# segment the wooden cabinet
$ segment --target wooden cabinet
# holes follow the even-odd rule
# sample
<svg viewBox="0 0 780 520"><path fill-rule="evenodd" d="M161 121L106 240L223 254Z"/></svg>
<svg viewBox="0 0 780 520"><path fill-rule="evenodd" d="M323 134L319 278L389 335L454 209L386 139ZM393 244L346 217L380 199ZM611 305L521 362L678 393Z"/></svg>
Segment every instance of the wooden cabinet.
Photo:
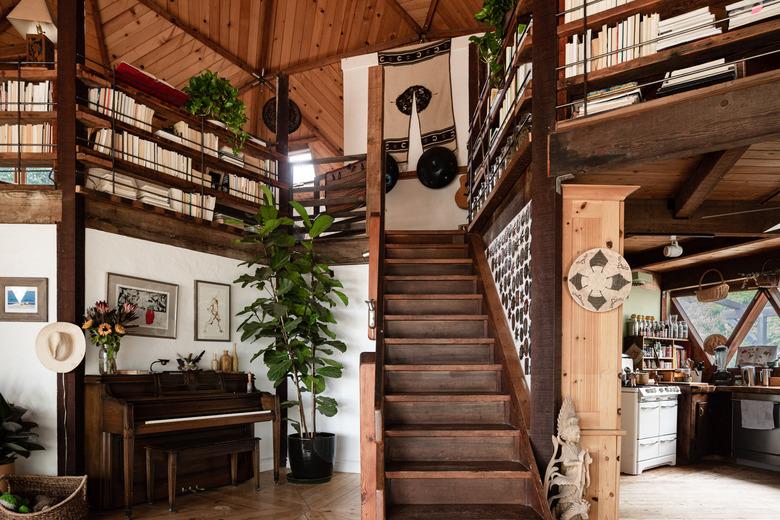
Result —
<svg viewBox="0 0 780 520"><path fill-rule="evenodd" d="M682 387L678 410L678 426L677 453L678 464L693 464L708 455L729 455L730 433L730 419L728 415L730 393L705 392L687 387Z"/></svg>

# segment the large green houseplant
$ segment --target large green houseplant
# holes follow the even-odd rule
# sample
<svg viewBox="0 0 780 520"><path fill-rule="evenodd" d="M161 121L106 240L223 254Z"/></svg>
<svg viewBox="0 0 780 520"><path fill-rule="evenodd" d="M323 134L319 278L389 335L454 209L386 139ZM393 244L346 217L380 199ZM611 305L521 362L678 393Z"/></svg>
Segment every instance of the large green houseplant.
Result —
<svg viewBox="0 0 780 520"><path fill-rule="evenodd" d="M517 0L484 0L483 6L474 16L475 20L485 24L489 27L482 36L470 36L470 41L475 44L480 57L488 66L490 82L492 87L499 87L503 79L504 68L502 43L505 36L505 22L506 16L515 6Z"/></svg>
<svg viewBox="0 0 780 520"><path fill-rule="evenodd" d="M7 402L0 393L0 476L14 473L14 464L18 457L28 458L32 451L45 449L37 441L37 433L33 431L38 425L33 422L24 419L27 409Z"/></svg>
<svg viewBox="0 0 780 520"><path fill-rule="evenodd" d="M252 287L259 292L258 297L238 314L244 318L239 327L243 341L270 341L252 357L261 357L268 368L268 378L277 386L289 380L294 396L282 406L298 409L299 419L290 420L296 431L289 439L289 453L293 479L301 481L317 481L329 479L332 473L335 439L333 434L317 431L317 412L329 417L337 414L338 402L325 394L328 379L341 378L343 365L331 357L336 351L345 352L347 344L337 339L332 327L336 322L332 309L340 302L347 306L348 300L327 261L316 253L315 240L333 224L333 218L325 213L312 219L301 205L292 200L291 205L300 216L303 227L295 227L292 218L280 215L270 190L264 188L265 198L255 217L256 223L246 226L243 241L261 245L263 256L245 264L250 270L235 281L245 287Z"/></svg>
<svg viewBox="0 0 780 520"><path fill-rule="evenodd" d="M248 138L248 134L243 128L247 121L246 108L244 102L240 99L238 90L226 79L209 70L205 70L200 74L191 78L183 91L190 96L184 108L194 115L214 119L223 123L233 136L232 145L234 153L239 153Z"/></svg>

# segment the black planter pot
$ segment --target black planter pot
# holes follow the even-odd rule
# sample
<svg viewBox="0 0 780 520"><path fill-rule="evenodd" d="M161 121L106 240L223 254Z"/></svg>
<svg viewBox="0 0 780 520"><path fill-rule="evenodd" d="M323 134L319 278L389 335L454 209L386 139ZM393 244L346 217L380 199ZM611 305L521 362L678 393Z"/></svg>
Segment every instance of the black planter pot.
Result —
<svg viewBox="0 0 780 520"><path fill-rule="evenodd" d="M294 434L288 436L288 448L291 473L286 480L295 483L317 483L330 481L333 473L333 465L335 450L335 434L329 433L317 433L313 439Z"/></svg>

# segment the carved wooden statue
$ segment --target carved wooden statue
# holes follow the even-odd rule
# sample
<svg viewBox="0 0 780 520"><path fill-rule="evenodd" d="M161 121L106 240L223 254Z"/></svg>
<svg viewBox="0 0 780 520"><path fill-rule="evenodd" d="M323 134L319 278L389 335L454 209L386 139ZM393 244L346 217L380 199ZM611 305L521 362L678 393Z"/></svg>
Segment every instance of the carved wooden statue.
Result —
<svg viewBox="0 0 780 520"><path fill-rule="evenodd" d="M552 513L560 520L588 519L590 504L584 497L584 492L590 483L589 466L592 462L590 454L579 446L580 438L579 420L576 414L572 400L568 397L562 405L558 418L558 436L552 438L554 448L553 455L548 465L545 476L545 491Z"/></svg>

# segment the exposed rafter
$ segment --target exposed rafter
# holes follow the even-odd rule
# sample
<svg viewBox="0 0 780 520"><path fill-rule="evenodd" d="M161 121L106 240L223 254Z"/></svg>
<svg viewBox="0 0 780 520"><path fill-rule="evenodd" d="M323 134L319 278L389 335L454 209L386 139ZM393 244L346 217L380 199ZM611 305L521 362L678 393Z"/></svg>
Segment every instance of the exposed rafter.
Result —
<svg viewBox="0 0 780 520"><path fill-rule="evenodd" d="M415 32L418 36L423 34L425 32L421 26L417 22L400 3L396 0L387 0L390 6L396 10L401 16L404 20Z"/></svg>
<svg viewBox="0 0 780 520"><path fill-rule="evenodd" d="M94 26L100 54L102 65L109 68L111 63L110 57L106 43L103 27L102 18L97 0L88 0L91 12L91 16L93 25Z"/></svg>
<svg viewBox="0 0 780 520"><path fill-rule="evenodd" d="M750 147L745 146L737 148L714 152L704 155L688 179L680 190L675 201L675 218L687 218L694 214L701 206L723 178Z"/></svg>
<svg viewBox="0 0 780 520"><path fill-rule="evenodd" d="M429 7L423 27L423 34L427 34L430 29L438 6L439 0L431 0Z"/></svg>

